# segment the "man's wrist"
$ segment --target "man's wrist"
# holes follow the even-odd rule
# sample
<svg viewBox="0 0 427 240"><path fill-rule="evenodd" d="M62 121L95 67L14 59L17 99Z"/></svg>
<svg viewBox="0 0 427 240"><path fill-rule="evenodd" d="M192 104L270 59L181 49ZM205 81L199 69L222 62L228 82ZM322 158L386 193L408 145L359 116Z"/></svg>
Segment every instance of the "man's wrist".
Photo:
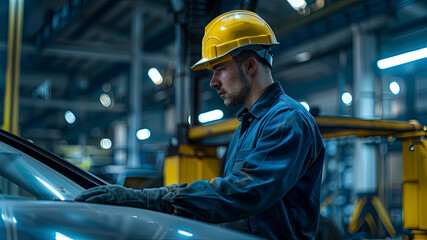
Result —
<svg viewBox="0 0 427 240"><path fill-rule="evenodd" d="M169 212L170 210L170 203L163 200L162 197L168 193L168 189L165 187L161 187L159 188L149 188L143 189L142 193L145 195L146 199L146 208L152 210L164 212Z"/></svg>

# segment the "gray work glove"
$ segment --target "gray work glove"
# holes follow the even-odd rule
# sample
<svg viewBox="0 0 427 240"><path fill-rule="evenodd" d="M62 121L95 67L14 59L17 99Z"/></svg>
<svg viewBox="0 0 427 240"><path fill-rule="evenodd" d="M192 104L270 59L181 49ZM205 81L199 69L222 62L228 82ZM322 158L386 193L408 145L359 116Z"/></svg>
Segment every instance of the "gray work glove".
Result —
<svg viewBox="0 0 427 240"><path fill-rule="evenodd" d="M107 185L91 188L79 194L75 199L77 201L118 205L135 207L164 212L168 212L172 211L170 203L161 198L169 192L176 192L177 189L185 187L188 184L184 183L179 185L175 184L158 188L148 188L140 190L124 187L120 185Z"/></svg>

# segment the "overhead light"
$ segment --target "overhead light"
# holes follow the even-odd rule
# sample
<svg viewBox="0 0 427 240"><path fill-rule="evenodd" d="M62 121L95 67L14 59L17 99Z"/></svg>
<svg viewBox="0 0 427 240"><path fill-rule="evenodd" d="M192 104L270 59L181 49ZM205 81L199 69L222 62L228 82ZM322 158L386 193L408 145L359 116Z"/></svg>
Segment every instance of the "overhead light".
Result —
<svg viewBox="0 0 427 240"><path fill-rule="evenodd" d="M398 55L380 60L377 63L378 68L381 69L385 69L396 66L414 61L425 58L427 58L427 48L423 48L418 50L417 50Z"/></svg>
<svg viewBox="0 0 427 240"><path fill-rule="evenodd" d="M137 131L136 135L139 140L145 140L149 138L150 138L151 134L150 130L148 129L141 129Z"/></svg>
<svg viewBox="0 0 427 240"><path fill-rule="evenodd" d="M303 52L301 53L296 55L295 57L296 61L300 63L305 62L311 59L311 54L308 52Z"/></svg>
<svg viewBox="0 0 427 240"><path fill-rule="evenodd" d="M104 92L109 92L110 91L112 87L110 83L109 82L105 82L104 84L103 82L102 89Z"/></svg>
<svg viewBox="0 0 427 240"><path fill-rule="evenodd" d="M101 148L106 149L106 150L111 148L112 144L112 141L111 140L107 138L103 138L102 140L101 138L100 144Z"/></svg>
<svg viewBox="0 0 427 240"><path fill-rule="evenodd" d="M310 107L307 102L300 102L300 104L304 106L307 110L308 111L310 111Z"/></svg>
<svg viewBox="0 0 427 240"><path fill-rule="evenodd" d="M110 96L108 94L102 93L104 94L101 94L99 99L101 103L104 107L108 107L110 106L112 102Z"/></svg>
<svg viewBox="0 0 427 240"><path fill-rule="evenodd" d="M198 119L200 123L205 123L221 119L224 116L223 111L216 109L211 111L199 114Z"/></svg>
<svg viewBox="0 0 427 240"><path fill-rule="evenodd" d="M344 92L341 97L342 100L345 105L348 106L352 104L352 95L348 92Z"/></svg>
<svg viewBox="0 0 427 240"><path fill-rule="evenodd" d="M75 122L76 118L74 114L72 114L74 113L70 111L66 111L64 116L66 121L68 122L66 123L73 124Z"/></svg>
<svg viewBox="0 0 427 240"><path fill-rule="evenodd" d="M159 85L163 82L163 78L160 73L155 67L149 69L148 74L150 78L153 82L154 84Z"/></svg>
<svg viewBox="0 0 427 240"><path fill-rule="evenodd" d="M307 6L307 4L305 0L287 0L290 5L297 11L303 9Z"/></svg>
<svg viewBox="0 0 427 240"><path fill-rule="evenodd" d="M400 92L400 85L395 81L394 81L390 83L389 86L390 91L395 95L399 94Z"/></svg>

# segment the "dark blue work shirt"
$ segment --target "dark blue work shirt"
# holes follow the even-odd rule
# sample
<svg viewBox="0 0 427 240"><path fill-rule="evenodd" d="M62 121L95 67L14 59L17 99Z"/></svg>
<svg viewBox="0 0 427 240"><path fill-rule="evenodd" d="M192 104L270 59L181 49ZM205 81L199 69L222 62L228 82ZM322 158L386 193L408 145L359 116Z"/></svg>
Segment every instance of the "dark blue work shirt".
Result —
<svg viewBox="0 0 427 240"><path fill-rule="evenodd" d="M313 239L318 224L320 204L320 192L324 154L324 144L314 118L310 114L302 105L285 94L279 83L273 83L263 94L250 110L244 109L238 116L241 123L235 132L228 151L224 173L224 177L215 178L210 181L197 181L185 188L178 190L177 195L164 197L173 204L176 214L190 216L197 219L214 223L221 223L228 222L241 223L240 228L255 235L271 239Z"/></svg>

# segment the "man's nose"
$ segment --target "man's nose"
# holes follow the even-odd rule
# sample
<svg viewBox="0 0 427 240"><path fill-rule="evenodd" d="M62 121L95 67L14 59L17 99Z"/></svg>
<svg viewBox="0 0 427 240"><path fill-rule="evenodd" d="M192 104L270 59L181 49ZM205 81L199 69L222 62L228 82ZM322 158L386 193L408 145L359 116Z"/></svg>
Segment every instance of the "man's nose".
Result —
<svg viewBox="0 0 427 240"><path fill-rule="evenodd" d="M220 88L220 82L215 75L216 74L213 74L210 82L210 87L214 89L216 89Z"/></svg>

